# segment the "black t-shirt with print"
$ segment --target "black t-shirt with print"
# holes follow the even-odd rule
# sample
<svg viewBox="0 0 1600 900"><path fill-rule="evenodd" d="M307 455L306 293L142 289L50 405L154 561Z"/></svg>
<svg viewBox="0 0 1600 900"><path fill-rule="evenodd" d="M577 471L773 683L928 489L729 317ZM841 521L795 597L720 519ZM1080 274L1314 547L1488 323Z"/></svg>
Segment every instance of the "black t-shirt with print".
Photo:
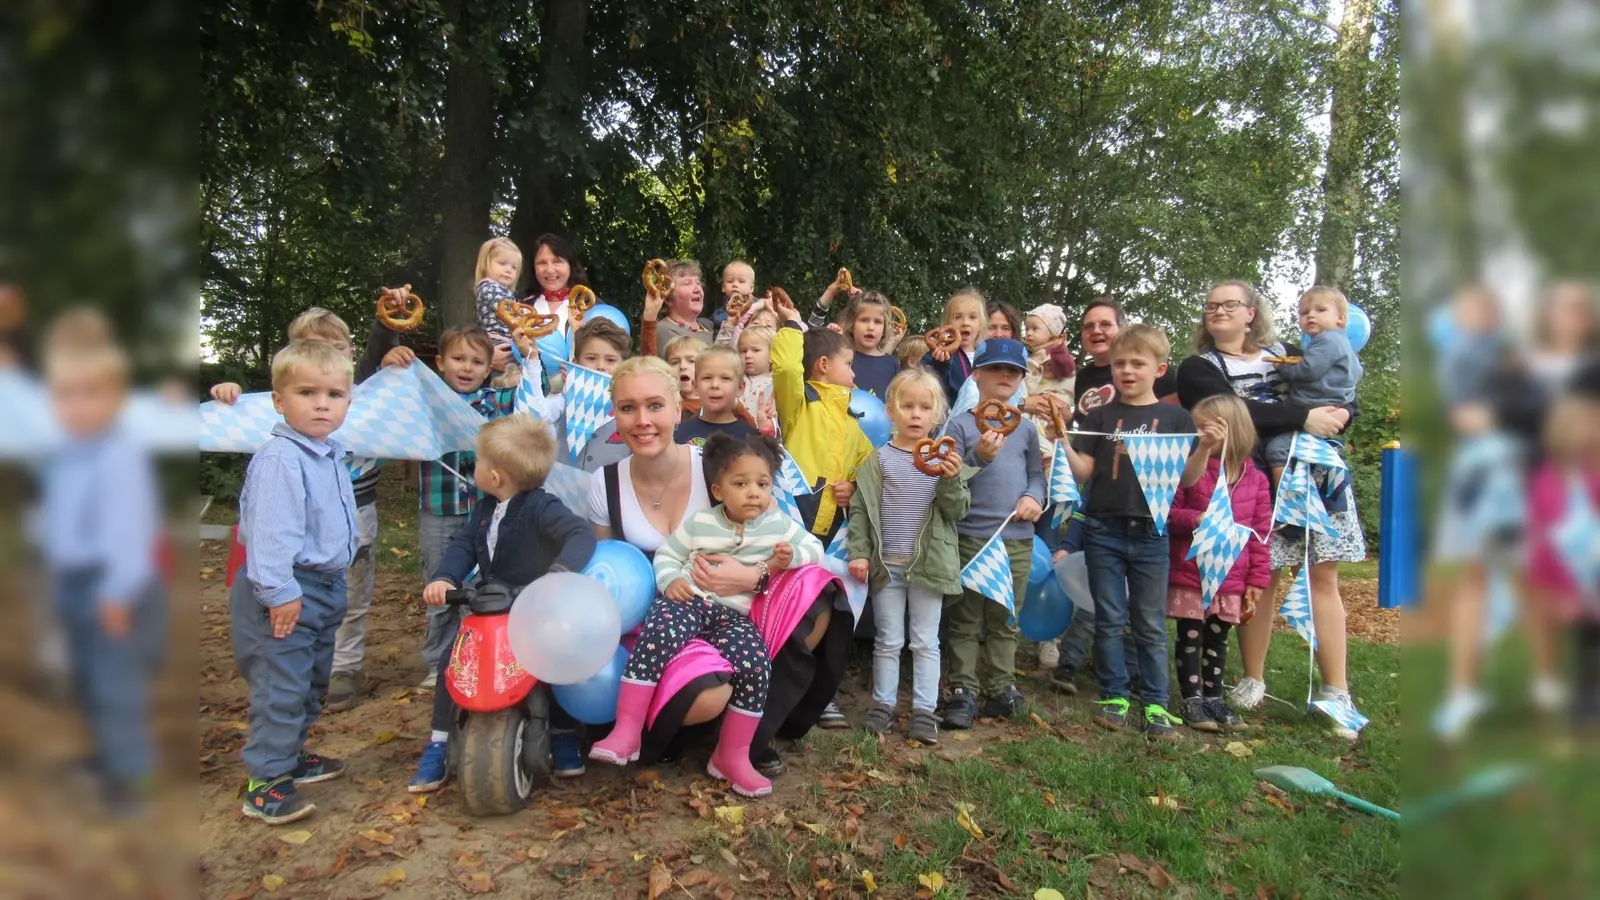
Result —
<svg viewBox="0 0 1600 900"><path fill-rule="evenodd" d="M1149 518L1151 514L1131 461L1127 459L1122 440L1083 433L1074 439L1074 449L1094 457L1095 473L1087 488L1088 501L1085 513L1092 518L1132 517ZM1170 434L1195 432L1191 415L1180 406L1159 402L1146 405L1130 406L1118 400L1093 409L1079 420L1079 429L1085 432Z"/></svg>
<svg viewBox="0 0 1600 900"><path fill-rule="evenodd" d="M679 444L690 444L702 448L710 435L717 433L724 433L743 441L749 436L759 432L740 418L728 423L711 423L699 418L693 418L679 423L676 427L674 435L675 442Z"/></svg>
<svg viewBox="0 0 1600 900"><path fill-rule="evenodd" d="M1078 367L1074 384L1076 415L1080 417L1097 407L1113 402L1118 396L1113 377L1113 367L1109 365L1096 365L1092 361ZM1154 394L1158 399L1177 392L1176 366L1169 366L1167 372L1158 378L1154 385Z"/></svg>

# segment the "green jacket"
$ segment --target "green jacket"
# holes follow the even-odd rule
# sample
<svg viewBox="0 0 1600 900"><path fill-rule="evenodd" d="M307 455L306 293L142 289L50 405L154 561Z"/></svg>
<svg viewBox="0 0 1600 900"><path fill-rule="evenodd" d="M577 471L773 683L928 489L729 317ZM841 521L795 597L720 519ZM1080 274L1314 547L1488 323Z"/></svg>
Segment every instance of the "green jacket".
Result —
<svg viewBox="0 0 1600 900"><path fill-rule="evenodd" d="M906 570L907 580L949 595L960 594L960 561L955 524L967 515L971 502L969 482L980 470L972 466L963 466L957 478L939 478L929 516L918 536L915 552ZM888 584L888 572L882 561L879 516L883 491L883 472L878 454L875 450L857 467L856 490L849 504L849 526L846 538L847 559L869 559L869 588L875 594Z"/></svg>

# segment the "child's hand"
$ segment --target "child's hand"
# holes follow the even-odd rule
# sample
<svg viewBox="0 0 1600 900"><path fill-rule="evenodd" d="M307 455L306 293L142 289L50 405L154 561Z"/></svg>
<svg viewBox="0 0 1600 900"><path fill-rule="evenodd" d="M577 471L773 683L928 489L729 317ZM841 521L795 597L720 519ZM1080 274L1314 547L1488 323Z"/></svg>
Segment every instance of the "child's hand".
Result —
<svg viewBox="0 0 1600 900"><path fill-rule="evenodd" d="M225 382L213 386L210 391L210 395L214 400L230 405L236 403L241 393L241 387L238 383Z"/></svg>
<svg viewBox="0 0 1600 900"><path fill-rule="evenodd" d="M107 602L100 602L97 609L101 626L107 635L114 640L122 640L130 633L132 624L131 619L131 611L126 605Z"/></svg>
<svg viewBox="0 0 1600 900"><path fill-rule="evenodd" d="M1015 519L1026 522L1036 522L1042 514L1042 508L1038 501L1029 496L1025 496L1018 501L1015 510Z"/></svg>
<svg viewBox="0 0 1600 900"><path fill-rule="evenodd" d="M850 561L848 565L848 571L851 577L858 581L865 582L868 580L869 572L869 561L866 559L856 559Z"/></svg>
<svg viewBox="0 0 1600 900"><path fill-rule="evenodd" d="M952 351L941 347L932 350L931 354L934 359L940 363L944 363L950 360Z"/></svg>
<svg viewBox="0 0 1600 900"><path fill-rule="evenodd" d="M959 456L953 453L949 453L944 458L940 465L940 470L942 477L949 478L955 478L959 476L962 466L962 461Z"/></svg>
<svg viewBox="0 0 1600 900"><path fill-rule="evenodd" d="M983 433L977 448L977 455L987 463L993 462L1005 443L1007 436L995 431L990 430Z"/></svg>
<svg viewBox="0 0 1600 900"><path fill-rule="evenodd" d="M1069 555L1067 550L1063 549L1058 549L1052 552L1052 561L1058 563Z"/></svg>
<svg viewBox="0 0 1600 900"><path fill-rule="evenodd" d="M844 334L842 326L835 322L829 322L826 327L830 330L841 335Z"/></svg>
<svg viewBox="0 0 1600 900"><path fill-rule="evenodd" d="M513 339L519 351L525 360L538 360L539 350L536 340L520 330L513 335Z"/></svg>
<svg viewBox="0 0 1600 900"><path fill-rule="evenodd" d="M495 343L491 361L491 370L502 373L512 361L512 357L509 343L497 338Z"/></svg>
<svg viewBox="0 0 1600 900"><path fill-rule="evenodd" d="M386 353L381 362L381 367L392 367L403 368L407 367L417 358L415 352L409 347L397 345Z"/></svg>
<svg viewBox="0 0 1600 900"><path fill-rule="evenodd" d="M1264 594L1264 588L1257 586L1250 586L1245 589L1243 597L1246 606L1252 609Z"/></svg>
<svg viewBox="0 0 1600 900"><path fill-rule="evenodd" d="M448 591L455 589L455 585L445 579L438 579L426 585L422 597L424 603L429 606L441 606L446 603Z"/></svg>
<svg viewBox="0 0 1600 900"><path fill-rule="evenodd" d="M302 601L297 599L288 603L269 609L269 618L275 639L283 639L290 635L294 629L302 609Z"/></svg>
<svg viewBox="0 0 1600 900"><path fill-rule="evenodd" d="M846 481L840 481L832 483L832 487L837 507L842 507L847 506L855 491L855 487L853 483Z"/></svg>
<svg viewBox="0 0 1600 900"><path fill-rule="evenodd" d="M1217 450L1223 445L1227 437L1227 424L1220 419L1210 419L1200 429L1200 446L1208 455Z"/></svg>
<svg viewBox="0 0 1600 900"><path fill-rule="evenodd" d="M665 297L653 291L647 291L644 302L642 321L657 321L665 301Z"/></svg>
<svg viewBox="0 0 1600 900"><path fill-rule="evenodd" d="M794 561L794 554L793 547L786 542L780 542L773 547L773 555L769 564L769 571L782 571L791 567Z"/></svg>
<svg viewBox="0 0 1600 900"><path fill-rule="evenodd" d="M663 596L672 601L683 602L697 599L697 594L688 579L680 578L671 583L663 592Z"/></svg>

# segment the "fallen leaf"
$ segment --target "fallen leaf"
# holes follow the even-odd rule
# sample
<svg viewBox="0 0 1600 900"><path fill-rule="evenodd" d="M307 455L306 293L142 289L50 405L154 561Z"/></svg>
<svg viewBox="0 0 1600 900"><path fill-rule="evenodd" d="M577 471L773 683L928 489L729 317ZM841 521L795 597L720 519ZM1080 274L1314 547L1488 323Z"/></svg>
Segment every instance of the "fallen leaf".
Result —
<svg viewBox="0 0 1600 900"><path fill-rule="evenodd" d="M721 879L710 871L702 868L696 868L689 871L676 881L679 885L685 889L707 884L720 883Z"/></svg>
<svg viewBox="0 0 1600 900"><path fill-rule="evenodd" d="M426 807L427 805L428 797L425 795L416 798L416 805L419 807Z"/></svg>
<svg viewBox="0 0 1600 900"><path fill-rule="evenodd" d="M288 844L296 846L302 845L308 841L312 836L312 832L304 830L298 830L279 835L278 839Z"/></svg>
<svg viewBox="0 0 1600 900"><path fill-rule="evenodd" d="M1047 730L1050 728L1049 724L1044 720L1035 712L1029 712L1030 719L1034 725Z"/></svg>
<svg viewBox="0 0 1600 900"><path fill-rule="evenodd" d="M971 740L969 733L965 731L957 731L949 735L951 740L957 742L966 742Z"/></svg>
<svg viewBox="0 0 1600 900"><path fill-rule="evenodd" d="M1163 890L1169 887L1173 884L1173 879L1159 864L1155 864L1145 873L1152 887L1158 890Z"/></svg>
<svg viewBox="0 0 1600 900"><path fill-rule="evenodd" d="M893 838L892 842L897 850L904 851L907 845L907 838L905 834L896 834Z"/></svg>
<svg viewBox="0 0 1600 900"><path fill-rule="evenodd" d="M388 846L394 844L395 839L393 835L374 829L368 829L357 832L360 836L380 845Z"/></svg>
<svg viewBox="0 0 1600 900"><path fill-rule="evenodd" d="M1034 892L1033 896L1033 900L1065 900L1064 896L1060 891L1050 888L1041 888Z"/></svg>
<svg viewBox="0 0 1600 900"><path fill-rule="evenodd" d="M396 547L391 547L390 551L397 559L403 559L410 556L410 552Z"/></svg>
<svg viewBox="0 0 1600 900"><path fill-rule="evenodd" d="M647 854L640 852L635 852L632 856L633 862L639 862L646 858ZM543 855L547 855L548 851L544 851ZM530 856L533 851L530 849Z"/></svg>
<svg viewBox="0 0 1600 900"><path fill-rule="evenodd" d="M1160 808L1164 808L1176 810L1180 808L1179 801L1175 798L1163 795L1161 796L1147 796L1147 802L1151 805Z"/></svg>
<svg viewBox="0 0 1600 900"><path fill-rule="evenodd" d="M672 885L672 875L662 861L655 860L649 874L647 900L655 900L663 894L670 890Z"/></svg>
<svg viewBox="0 0 1600 900"><path fill-rule="evenodd" d="M262 881L262 887L269 893L278 891L286 882L283 877L275 874L268 874L263 876Z"/></svg>
<svg viewBox="0 0 1600 900"><path fill-rule="evenodd" d="M736 828L741 827L744 820L745 806L720 806L713 809L718 821L726 823Z"/></svg>
<svg viewBox="0 0 1600 900"><path fill-rule="evenodd" d="M719 849L719 854L724 861L737 869L740 865L738 858L726 846Z"/></svg>
<svg viewBox="0 0 1600 900"><path fill-rule="evenodd" d="M825 830L823 826L819 824L802 823L801 825L815 834L822 834Z"/></svg>
<svg viewBox="0 0 1600 900"><path fill-rule="evenodd" d="M383 745L393 741L399 737L398 732L391 730L386 730L375 735L373 742L375 746L379 745Z"/></svg>
<svg viewBox="0 0 1600 900"><path fill-rule="evenodd" d="M660 783L661 779L658 771L652 769L644 771L635 776L634 781L637 786L642 787L651 787Z"/></svg>
<svg viewBox="0 0 1600 900"><path fill-rule="evenodd" d="M869 895L876 892L877 886L873 875L870 870L862 870L861 876L864 887Z"/></svg>
<svg viewBox="0 0 1600 900"><path fill-rule="evenodd" d="M1057 807L1057 798L1050 792L1045 792L1042 799L1045 804L1051 807Z"/></svg>
<svg viewBox="0 0 1600 900"><path fill-rule="evenodd" d="M547 847L536 845L528 849L526 854L527 858L534 861L542 860L548 857L550 851ZM635 855L636 862L644 858L645 854L640 853Z"/></svg>
<svg viewBox="0 0 1600 900"><path fill-rule="evenodd" d="M1227 744L1224 749L1224 751L1240 759L1255 755L1254 752L1249 746L1242 742L1235 741Z"/></svg>
<svg viewBox="0 0 1600 900"><path fill-rule="evenodd" d="M486 873L475 873L466 877L458 877L457 882L467 893L488 893L495 890L491 876Z"/></svg>
<svg viewBox="0 0 1600 900"><path fill-rule="evenodd" d="M406 875L403 867L396 867L378 881L379 886L396 885L404 883L406 879Z"/></svg>
<svg viewBox="0 0 1600 900"><path fill-rule="evenodd" d="M958 811L957 824L978 840L984 840L985 836L983 832L972 820L966 810Z"/></svg>
<svg viewBox="0 0 1600 900"><path fill-rule="evenodd" d="M938 872L932 872L917 875L919 885L929 889L931 891L936 892L943 889L945 885L945 880L942 874Z"/></svg>

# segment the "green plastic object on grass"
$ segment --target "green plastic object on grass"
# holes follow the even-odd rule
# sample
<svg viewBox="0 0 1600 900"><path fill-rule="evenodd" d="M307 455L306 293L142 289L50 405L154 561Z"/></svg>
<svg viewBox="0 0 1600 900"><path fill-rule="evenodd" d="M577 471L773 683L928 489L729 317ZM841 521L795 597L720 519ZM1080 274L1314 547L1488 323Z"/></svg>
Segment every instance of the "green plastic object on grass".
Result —
<svg viewBox="0 0 1600 900"><path fill-rule="evenodd" d="M1256 777L1283 790L1335 798L1360 811L1399 822L1401 817L1398 812L1382 807L1340 790L1330 781L1310 770L1300 767L1278 765L1255 770Z"/></svg>

